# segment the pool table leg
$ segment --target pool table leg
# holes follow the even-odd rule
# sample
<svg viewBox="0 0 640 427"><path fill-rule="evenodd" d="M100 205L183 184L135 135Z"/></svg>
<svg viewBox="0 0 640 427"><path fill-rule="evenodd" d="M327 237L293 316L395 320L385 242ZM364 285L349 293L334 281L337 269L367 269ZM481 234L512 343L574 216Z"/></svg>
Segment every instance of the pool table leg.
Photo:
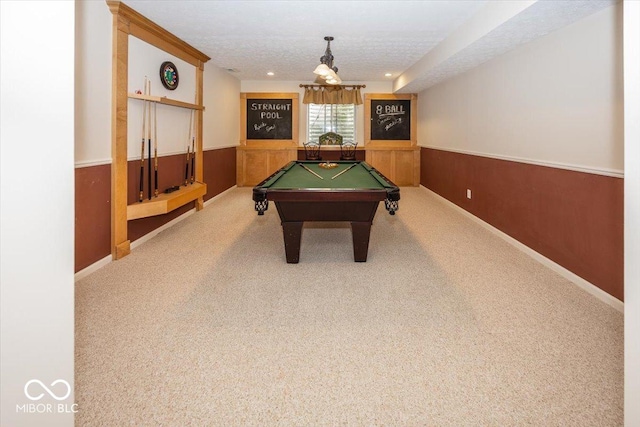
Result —
<svg viewBox="0 0 640 427"><path fill-rule="evenodd" d="M366 262L367 260L369 241L372 222L351 222L352 236L353 241L354 261L357 262Z"/></svg>
<svg viewBox="0 0 640 427"><path fill-rule="evenodd" d="M287 263L298 263L299 261L300 247L303 222L282 222L286 257Z"/></svg>

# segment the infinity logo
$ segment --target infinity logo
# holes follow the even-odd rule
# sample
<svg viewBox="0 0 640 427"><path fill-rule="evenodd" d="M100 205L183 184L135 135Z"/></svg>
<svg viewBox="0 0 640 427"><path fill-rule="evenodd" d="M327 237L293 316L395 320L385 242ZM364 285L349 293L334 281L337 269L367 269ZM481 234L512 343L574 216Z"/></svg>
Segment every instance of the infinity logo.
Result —
<svg viewBox="0 0 640 427"><path fill-rule="evenodd" d="M24 388L24 392L27 398L34 401L39 400L44 396L44 392L36 396L31 396L28 391L28 387L33 383L39 384L48 394L56 400L60 401L64 400L68 398L71 392L71 388L68 382L62 379L58 379L49 385L52 387L59 383L66 385L67 389L65 396L60 397L52 391L43 383L39 380L33 379L26 383Z"/></svg>

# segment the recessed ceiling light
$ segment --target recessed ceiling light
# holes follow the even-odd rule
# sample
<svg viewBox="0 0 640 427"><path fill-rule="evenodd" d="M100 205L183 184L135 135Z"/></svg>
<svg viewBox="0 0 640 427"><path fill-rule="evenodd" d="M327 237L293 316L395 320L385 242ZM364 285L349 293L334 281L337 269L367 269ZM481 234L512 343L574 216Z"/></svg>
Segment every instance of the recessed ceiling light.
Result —
<svg viewBox="0 0 640 427"><path fill-rule="evenodd" d="M267 75L270 76L274 76L275 74L276 73L269 71L271 72L267 72Z"/></svg>
<svg viewBox="0 0 640 427"><path fill-rule="evenodd" d="M385 73L385 77L391 77L392 75L392 73Z"/></svg>

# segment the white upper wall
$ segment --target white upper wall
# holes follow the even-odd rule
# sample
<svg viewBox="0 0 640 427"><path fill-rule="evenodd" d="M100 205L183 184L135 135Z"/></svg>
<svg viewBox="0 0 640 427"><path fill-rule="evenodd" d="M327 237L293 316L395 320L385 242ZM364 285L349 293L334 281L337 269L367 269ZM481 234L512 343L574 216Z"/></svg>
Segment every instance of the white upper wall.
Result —
<svg viewBox="0 0 640 427"><path fill-rule="evenodd" d="M604 173L621 174L623 169L622 7L620 3L594 14L578 22L556 31L420 93L418 99L418 143L422 146L498 157L502 157Z"/></svg>
<svg viewBox="0 0 640 427"><path fill-rule="evenodd" d="M238 145L240 136L239 124L240 110L240 81L226 71L221 69L208 61L205 65L203 88L204 93L203 100L205 107L203 122L203 141L204 149L220 148Z"/></svg>
<svg viewBox="0 0 640 427"><path fill-rule="evenodd" d="M625 301L624 310L624 364L624 422L626 427L640 426L640 407L637 403L640 399L640 268L638 261L640 257L640 143L640 71L640 2L624 2L624 38L625 148L624 210L624 295Z"/></svg>
<svg viewBox="0 0 640 427"><path fill-rule="evenodd" d="M302 101L304 94L304 88L299 87L300 84L307 84L307 82L291 81L242 81L240 86L243 93L262 93L266 92L277 93L299 93L299 140L300 144L307 142L307 106ZM364 93L391 93L392 85L392 81L387 82L358 82L353 84L363 84L367 87L360 90L364 100ZM364 142L364 104L356 107L356 140L359 146L363 146ZM310 71L310 79L313 77ZM350 84L345 82L346 85Z"/></svg>
<svg viewBox="0 0 640 427"><path fill-rule="evenodd" d="M111 95L112 15L105 1L76 1L76 69L75 158L76 166L111 163ZM143 91L145 75L151 80L151 95L163 96L191 103L195 103L195 67L131 35L129 41L128 92ZM236 78L208 63L204 65L203 100L205 107L203 122L203 149L212 149L237 145L239 137L239 101L240 83ZM191 110L164 105L157 105L158 155L167 155L185 152L188 143ZM142 125L143 101L128 99L128 159L139 159ZM173 91L165 89L160 82L159 70L163 61L172 61L177 67L180 79L178 88Z"/></svg>
<svg viewBox="0 0 640 427"><path fill-rule="evenodd" d="M104 1L90 1L82 0L75 3L76 11L76 42L75 65L76 69L75 90L75 160L77 165L111 162L111 94L112 14Z"/></svg>
<svg viewBox="0 0 640 427"><path fill-rule="evenodd" d="M145 76L150 81L150 95L164 97L194 104L196 99L196 67L149 44L133 36L129 36L128 45L128 93L134 93L138 90L144 92ZM192 122L192 110L165 105L152 103L151 118L147 117L146 126L150 124L158 130L152 129L151 139L155 145L157 138L158 152L160 156L173 154L184 153L191 144L194 126ZM142 134L144 102L136 99L128 99L128 160L140 159ZM161 83L159 71L161 64L166 61L171 61L178 71L179 79L178 87L174 90L168 90ZM155 120L153 116L154 110L156 115ZM148 156L147 150L144 156Z"/></svg>

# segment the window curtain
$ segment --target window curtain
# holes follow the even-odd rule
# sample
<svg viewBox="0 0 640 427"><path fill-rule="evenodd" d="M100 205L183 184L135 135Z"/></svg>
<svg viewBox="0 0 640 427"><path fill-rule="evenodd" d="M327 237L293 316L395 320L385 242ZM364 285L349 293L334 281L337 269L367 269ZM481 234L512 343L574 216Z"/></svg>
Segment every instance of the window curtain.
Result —
<svg viewBox="0 0 640 427"><path fill-rule="evenodd" d="M359 88L348 89L343 86L318 86L316 87L306 87L303 99L303 104L350 104L359 105L363 104L361 93Z"/></svg>

